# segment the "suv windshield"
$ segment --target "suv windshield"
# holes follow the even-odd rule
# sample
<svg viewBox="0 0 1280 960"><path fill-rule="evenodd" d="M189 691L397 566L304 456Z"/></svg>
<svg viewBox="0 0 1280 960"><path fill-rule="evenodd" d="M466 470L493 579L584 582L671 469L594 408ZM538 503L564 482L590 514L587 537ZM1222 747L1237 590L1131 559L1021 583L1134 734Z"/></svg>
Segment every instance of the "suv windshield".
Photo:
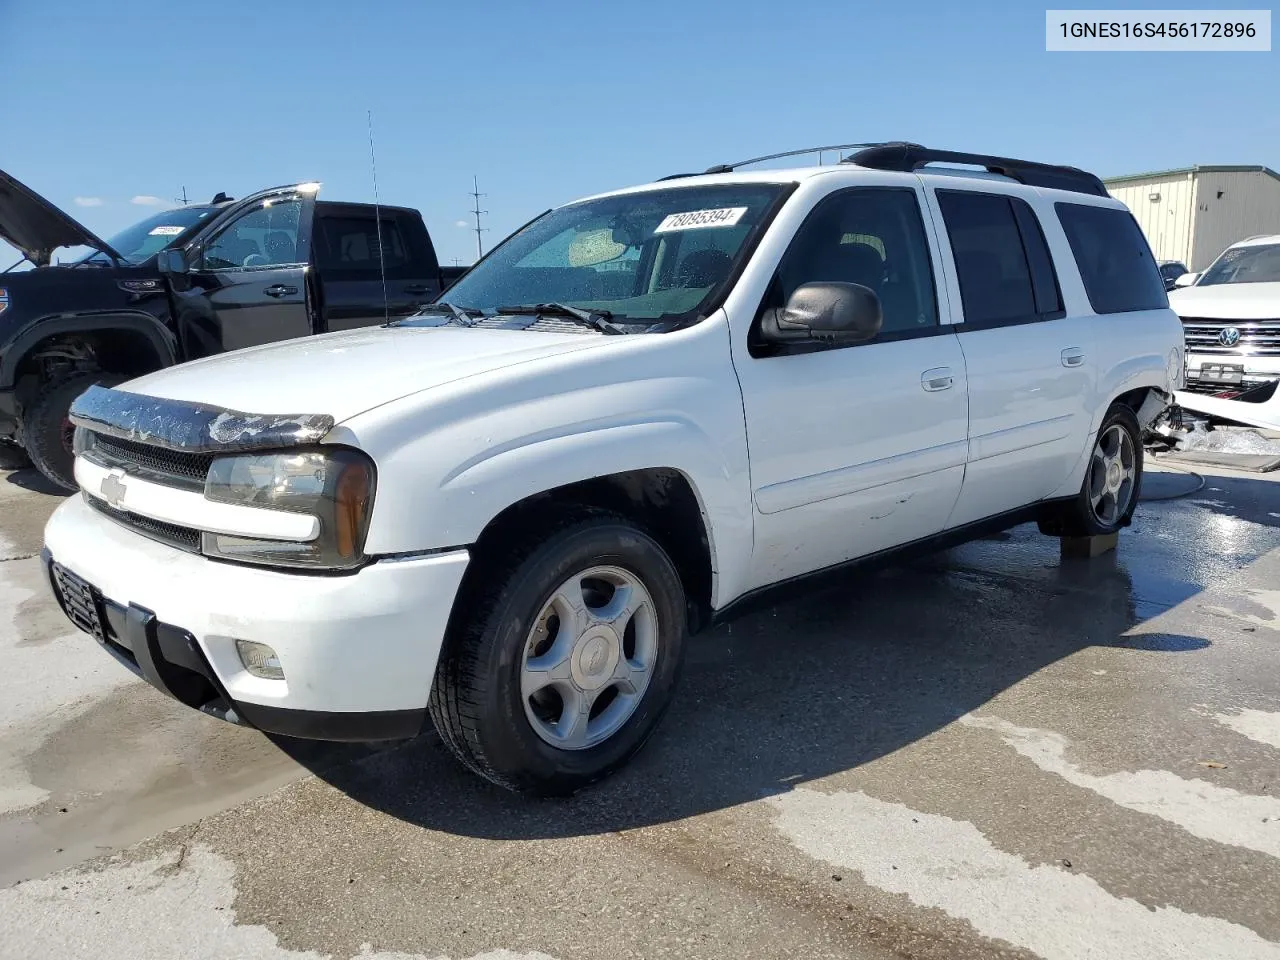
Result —
<svg viewBox="0 0 1280 960"><path fill-rule="evenodd" d="M129 263L139 264L170 244L178 237L205 218L214 213L217 208L205 206L187 206L156 214L124 230L108 239L107 243ZM105 259L105 254L96 251L84 260Z"/></svg>
<svg viewBox="0 0 1280 960"><path fill-rule="evenodd" d="M1236 247L1226 250L1198 281L1198 286L1233 283L1280 282L1280 243Z"/></svg>
<svg viewBox="0 0 1280 960"><path fill-rule="evenodd" d="M680 317L695 312L723 287L750 246L783 186L778 184L727 184L663 189L583 201L555 209L507 240L448 290L447 301L466 309L493 313L505 306L556 304L609 313L615 321L652 321Z"/></svg>

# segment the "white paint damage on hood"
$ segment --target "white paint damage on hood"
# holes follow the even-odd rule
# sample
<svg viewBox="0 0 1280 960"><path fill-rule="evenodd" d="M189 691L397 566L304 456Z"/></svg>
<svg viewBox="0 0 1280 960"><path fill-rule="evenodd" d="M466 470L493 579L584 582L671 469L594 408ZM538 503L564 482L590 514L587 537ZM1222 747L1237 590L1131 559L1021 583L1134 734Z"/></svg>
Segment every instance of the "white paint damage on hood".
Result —
<svg viewBox="0 0 1280 960"><path fill-rule="evenodd" d="M424 390L507 367L601 346L608 338L595 333L577 334L435 326L400 325L388 328L367 328L276 343L223 354L160 370L129 382L117 389L158 397L207 404L254 414L329 414L339 422L387 402Z"/></svg>

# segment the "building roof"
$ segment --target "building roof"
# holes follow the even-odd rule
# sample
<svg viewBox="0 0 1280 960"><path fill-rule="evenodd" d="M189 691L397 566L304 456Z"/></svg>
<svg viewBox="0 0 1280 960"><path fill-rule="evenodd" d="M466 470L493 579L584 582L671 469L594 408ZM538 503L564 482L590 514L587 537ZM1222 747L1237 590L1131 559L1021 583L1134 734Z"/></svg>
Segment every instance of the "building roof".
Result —
<svg viewBox="0 0 1280 960"><path fill-rule="evenodd" d="M1223 172L1240 173L1261 172L1280 182L1280 174L1266 166L1258 165L1196 165L1188 167L1103 178L1103 183L1108 186L1127 182L1158 178L1164 178L1180 175Z"/></svg>

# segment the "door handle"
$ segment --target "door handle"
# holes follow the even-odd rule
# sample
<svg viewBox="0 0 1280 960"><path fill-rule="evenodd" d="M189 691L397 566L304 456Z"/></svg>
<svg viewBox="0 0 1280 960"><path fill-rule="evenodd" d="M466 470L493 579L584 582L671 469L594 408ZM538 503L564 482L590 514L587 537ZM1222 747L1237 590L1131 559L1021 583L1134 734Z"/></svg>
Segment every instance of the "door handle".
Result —
<svg viewBox="0 0 1280 960"><path fill-rule="evenodd" d="M949 389L955 384L951 367L940 367L924 371L921 375L921 384L924 390L931 392L937 392Z"/></svg>
<svg viewBox="0 0 1280 960"><path fill-rule="evenodd" d="M1064 367L1078 367L1083 365L1086 359L1084 351L1081 348L1073 347L1063 349L1060 354L1061 362Z"/></svg>
<svg viewBox="0 0 1280 960"><path fill-rule="evenodd" d="M404 292L414 295L424 295L430 292L429 287L423 284L411 284L404 287Z"/></svg>
<svg viewBox="0 0 1280 960"><path fill-rule="evenodd" d="M276 298L298 294L298 288L295 286L277 283L266 287L263 292L267 295Z"/></svg>

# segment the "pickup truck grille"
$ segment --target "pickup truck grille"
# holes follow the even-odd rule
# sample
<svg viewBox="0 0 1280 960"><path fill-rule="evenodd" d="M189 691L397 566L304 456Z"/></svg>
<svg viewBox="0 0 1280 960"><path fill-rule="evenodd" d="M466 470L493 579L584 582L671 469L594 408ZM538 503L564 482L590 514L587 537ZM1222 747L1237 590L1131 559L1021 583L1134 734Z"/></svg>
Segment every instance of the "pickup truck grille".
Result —
<svg viewBox="0 0 1280 960"><path fill-rule="evenodd" d="M1280 356L1280 318L1249 321L1236 321L1215 319L1186 317L1182 318L1186 348L1189 353L1229 356ZM1240 337L1238 343L1227 347L1220 338L1222 331L1227 328L1233 328L1239 331Z"/></svg>
<svg viewBox="0 0 1280 960"><path fill-rule="evenodd" d="M103 466L123 469L128 473L166 485L191 490L203 491L208 472L214 458L212 454L187 453L168 450L160 447L95 433L92 437L88 452L91 458Z"/></svg>

